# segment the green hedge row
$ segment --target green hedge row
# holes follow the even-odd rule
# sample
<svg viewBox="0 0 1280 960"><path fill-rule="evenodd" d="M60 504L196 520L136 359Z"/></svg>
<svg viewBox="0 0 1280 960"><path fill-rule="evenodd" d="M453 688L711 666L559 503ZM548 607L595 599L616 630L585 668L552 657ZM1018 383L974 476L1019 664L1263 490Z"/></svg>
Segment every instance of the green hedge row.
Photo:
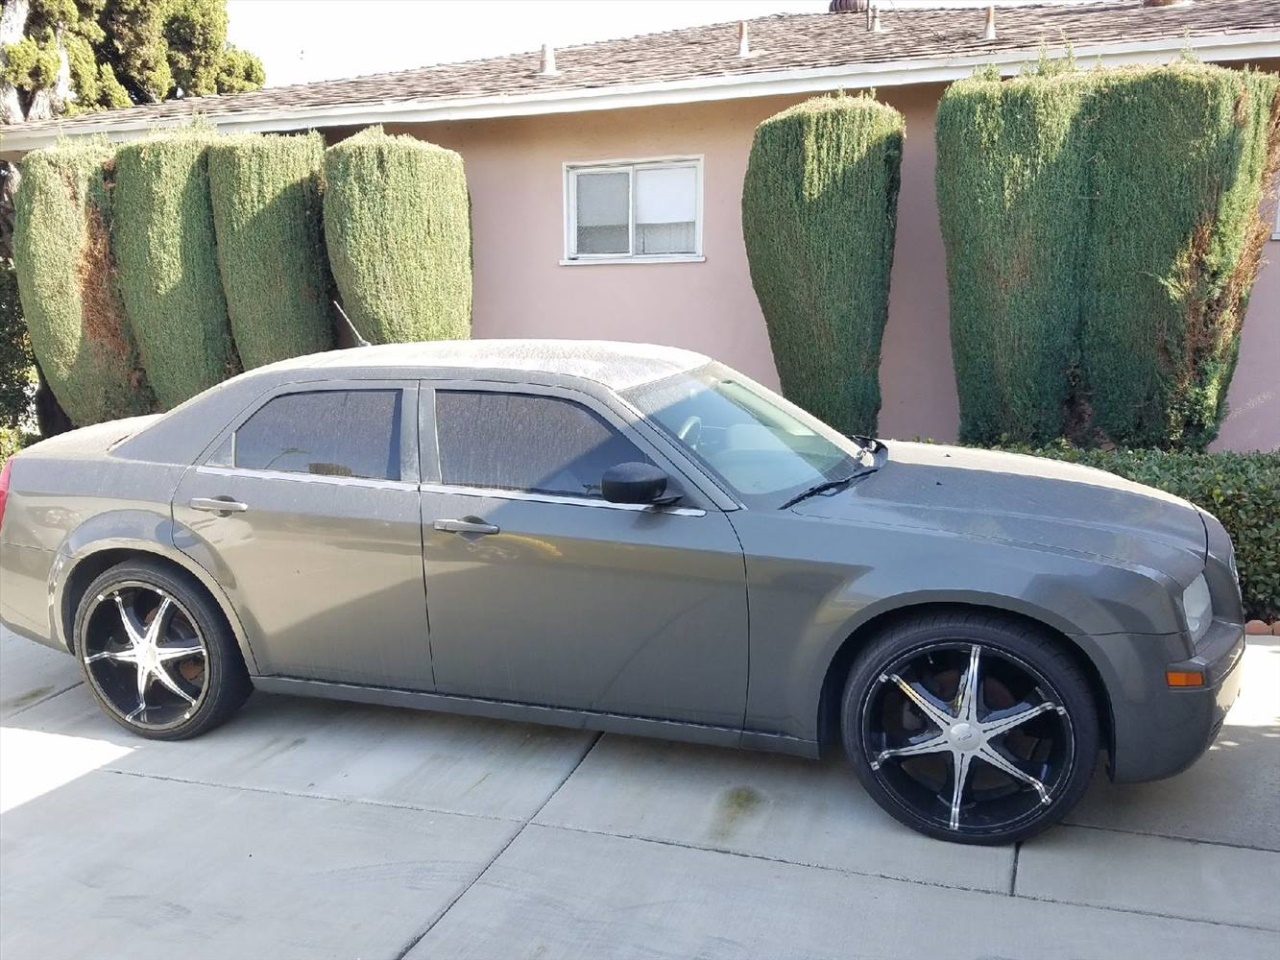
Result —
<svg viewBox="0 0 1280 960"><path fill-rule="evenodd" d="M164 408L171 408L241 370L234 347L218 265L208 169L208 148L214 135L198 129L123 144L116 155L114 243L125 310L135 335L155 394Z"/></svg>
<svg viewBox="0 0 1280 960"><path fill-rule="evenodd" d="M1215 437L1223 416L1245 306L1268 232L1258 213L1266 172L1280 162L1280 76L1186 63L1163 67L1025 76L1007 82L986 74L951 85L939 106L937 186L951 293L951 329L961 408L961 437L991 444L1004 435L1035 444L1063 436L1087 443L1109 440L1125 446L1200 450Z"/></svg>
<svg viewBox="0 0 1280 960"><path fill-rule="evenodd" d="M1136 482L1152 486L1192 502L1219 518L1234 542L1247 617L1268 620L1280 619L1280 452L1260 453L1195 453L1148 450L1115 451L1084 450L1062 445L1018 451L1103 469Z"/></svg>
<svg viewBox="0 0 1280 960"><path fill-rule="evenodd" d="M880 406L879 366L894 248L905 120L898 111L868 96L815 97L762 122L755 132L742 193L742 223L752 282L763 312L784 395L845 433L874 434Z"/></svg>
<svg viewBox="0 0 1280 960"><path fill-rule="evenodd" d="M359 330L374 343L468 337L471 312L469 204L461 158L455 153L408 137L388 137L375 128L326 151L320 135L221 137L200 127L120 145L92 142L35 151L24 160L25 184L18 193L16 237L19 280L35 353L56 396L77 426L175 405L239 371L334 346L331 306L335 284L326 251L325 224L331 235L337 281ZM330 189L321 199L327 172Z"/></svg>
<svg viewBox="0 0 1280 960"><path fill-rule="evenodd" d="M320 180L324 153L324 142L318 133L301 136L244 136L221 138L210 145L208 164L218 260L235 346L246 370L287 358L327 350L333 346L329 271L322 237Z"/></svg>
<svg viewBox="0 0 1280 960"><path fill-rule="evenodd" d="M116 274L110 240L112 213L108 181L113 148L103 142L71 143L33 154L24 164L22 185L15 198L14 249L18 283L32 349L58 401L73 422L85 424L150 412L154 403L116 287Z"/></svg>
<svg viewBox="0 0 1280 960"><path fill-rule="evenodd" d="M358 330L371 343L468 338L471 320L471 249L468 194L462 160L459 154L408 136L389 136L376 126L334 145L325 154L324 226L332 270L345 310Z"/></svg>

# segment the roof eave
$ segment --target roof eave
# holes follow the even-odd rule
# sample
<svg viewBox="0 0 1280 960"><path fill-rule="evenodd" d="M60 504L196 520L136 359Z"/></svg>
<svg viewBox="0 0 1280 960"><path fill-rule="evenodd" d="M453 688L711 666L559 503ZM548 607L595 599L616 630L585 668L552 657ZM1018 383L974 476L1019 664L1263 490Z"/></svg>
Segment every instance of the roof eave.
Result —
<svg viewBox="0 0 1280 960"><path fill-rule="evenodd" d="M1018 48L953 58L904 60L704 77L594 88L576 88L521 94L329 105L288 110L276 109L202 114L221 131L229 133L283 132L320 128L485 119L656 106L700 102L955 81L986 65L997 65L1005 76L1019 73L1034 51ZM1163 62L1189 48L1205 61L1226 62L1280 58L1280 30L1241 33L1079 46L1071 50L1079 64L1111 66ZM189 123L192 115L113 122L103 113L101 123L87 120L29 131L19 127L0 128L0 156L9 158L53 144L60 136L105 135L114 140L136 139L159 129ZM1064 56L1067 48L1060 46L1047 48L1049 57Z"/></svg>

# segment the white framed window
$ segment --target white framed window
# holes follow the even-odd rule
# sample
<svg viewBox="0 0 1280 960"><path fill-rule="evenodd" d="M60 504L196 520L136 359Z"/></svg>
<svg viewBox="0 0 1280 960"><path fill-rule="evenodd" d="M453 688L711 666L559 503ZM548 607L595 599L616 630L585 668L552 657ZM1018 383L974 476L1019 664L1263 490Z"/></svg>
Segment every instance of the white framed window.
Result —
<svg viewBox="0 0 1280 960"><path fill-rule="evenodd" d="M682 157L565 165L565 254L561 264L572 265L593 263L702 261L702 157Z"/></svg>

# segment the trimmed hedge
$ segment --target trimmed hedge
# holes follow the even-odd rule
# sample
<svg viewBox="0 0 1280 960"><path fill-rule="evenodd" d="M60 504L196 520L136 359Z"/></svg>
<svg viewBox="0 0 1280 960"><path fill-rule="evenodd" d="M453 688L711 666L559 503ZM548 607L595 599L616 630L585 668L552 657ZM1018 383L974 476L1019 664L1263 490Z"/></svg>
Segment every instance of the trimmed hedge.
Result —
<svg viewBox="0 0 1280 960"><path fill-rule="evenodd" d="M951 344L961 408L961 437L964 442L992 443L1004 436L1028 443L1044 443L1061 436L1073 383L1066 373L1078 363L1077 333L1081 311L1080 272L1088 238L1088 205L1080 201L1088 156L1088 139L1078 119L1089 84L1077 74L1048 77L1021 77L1005 83L979 78L954 83L939 104L936 125L938 154L937 186L951 300Z"/></svg>
<svg viewBox="0 0 1280 960"><path fill-rule="evenodd" d="M167 409L239 372L217 262L207 156L212 134L194 130L127 143L119 148L116 159L114 245L126 315L136 337L150 382L160 403Z"/></svg>
<svg viewBox="0 0 1280 960"><path fill-rule="evenodd" d="M1089 386L1094 425L1103 435L1122 445L1202 449L1217 436L1238 352L1243 315L1269 231L1258 212L1267 170L1280 156L1280 76L1185 63L1174 67L1108 72L1090 117L1092 222L1089 241L1088 290L1081 331L1083 374Z"/></svg>
<svg viewBox="0 0 1280 960"><path fill-rule="evenodd" d="M208 148L209 177L219 266L236 350L246 370L291 357L327 350L334 345L329 299L331 282L322 238L320 178L325 150L319 133L303 136L245 136L220 138Z"/></svg>
<svg viewBox="0 0 1280 960"><path fill-rule="evenodd" d="M389 136L375 126L329 148L325 155L324 227L332 271L345 308L360 334L372 343L468 338L470 334L472 293L471 276L469 202L462 158L454 152L408 136Z"/></svg>
<svg viewBox="0 0 1280 960"><path fill-rule="evenodd" d="M23 162L23 183L15 198L14 252L18 283L32 349L60 406L77 427L149 412L155 404L118 296L109 232L113 224L108 179L113 150L103 142L66 145L33 152Z"/></svg>
<svg viewBox="0 0 1280 960"><path fill-rule="evenodd" d="M1247 617L1271 621L1280 617L1280 452L1260 453L1196 453L1143 450L1119 451L1083 450L1062 445L1038 449L1019 449L1023 452L1100 468L1131 480L1157 488L1193 502L1219 518L1233 540Z"/></svg>
<svg viewBox="0 0 1280 960"><path fill-rule="evenodd" d="M1244 308L1268 232L1258 210L1268 171L1280 166L1280 76L1189 63L1024 77L1005 82L986 74L951 86L939 106L938 195L948 259L953 347L961 405L961 435L970 442L1043 442L1059 435L1090 444L1109 440L1123 446L1201 450L1217 435L1238 350Z"/></svg>
<svg viewBox="0 0 1280 960"><path fill-rule="evenodd" d="M904 123L901 113L867 96L814 98L765 120L755 131L742 193L742 222L752 282L764 316L784 395L845 433L874 434L880 406L879 365L894 248Z"/></svg>

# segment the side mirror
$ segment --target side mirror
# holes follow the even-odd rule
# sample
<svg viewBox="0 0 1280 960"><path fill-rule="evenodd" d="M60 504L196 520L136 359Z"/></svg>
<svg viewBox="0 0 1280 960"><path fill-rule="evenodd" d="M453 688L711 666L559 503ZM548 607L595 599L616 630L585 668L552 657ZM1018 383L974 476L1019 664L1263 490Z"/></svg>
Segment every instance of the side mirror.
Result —
<svg viewBox="0 0 1280 960"><path fill-rule="evenodd" d="M658 467L648 463L631 462L616 465L606 470L602 478L601 489L604 499L614 503L655 505L675 502L679 496L665 496L669 478Z"/></svg>

